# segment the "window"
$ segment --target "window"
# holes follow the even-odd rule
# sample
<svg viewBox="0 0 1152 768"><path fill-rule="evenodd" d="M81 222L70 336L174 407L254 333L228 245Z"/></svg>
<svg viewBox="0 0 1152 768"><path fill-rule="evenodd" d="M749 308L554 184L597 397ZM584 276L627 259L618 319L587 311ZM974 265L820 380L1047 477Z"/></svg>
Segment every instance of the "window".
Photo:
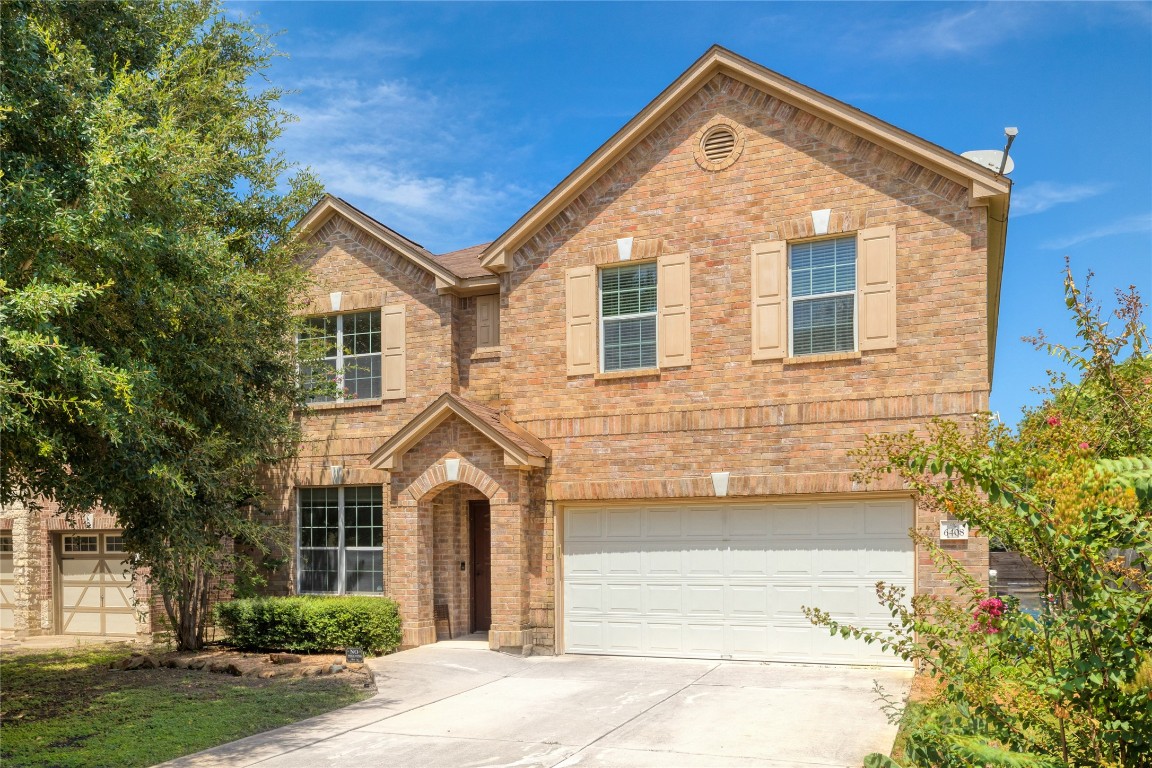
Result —
<svg viewBox="0 0 1152 768"><path fill-rule="evenodd" d="M789 258L789 287L791 342L791 355L796 356L854 351L856 347L856 237L851 237L790 245Z"/></svg>
<svg viewBox="0 0 1152 768"><path fill-rule="evenodd" d="M657 263L645 263L620 267L600 269L601 370L605 372L656 367L657 363Z"/></svg>
<svg viewBox="0 0 1152 768"><path fill-rule="evenodd" d="M98 537L95 535L72 535L63 537L64 552L98 552Z"/></svg>
<svg viewBox="0 0 1152 768"><path fill-rule="evenodd" d="M305 330L299 341L315 345L310 351L323 360L302 366L301 375L306 383L316 381L321 376L334 378L343 394L336 398L327 393L311 397L309 402L327 402L381 397L381 325L379 311L308 318Z"/></svg>
<svg viewBox="0 0 1152 768"><path fill-rule="evenodd" d="M299 488L299 536L298 591L302 593L382 593L384 588L383 569L383 516L382 489L377 486L340 488Z"/></svg>
<svg viewBox="0 0 1152 768"><path fill-rule="evenodd" d="M0 535L0 553L9 553L13 552L13 539L11 535Z"/></svg>
<svg viewBox="0 0 1152 768"><path fill-rule="evenodd" d="M123 537L119 535L105 535L105 551L111 553L122 553L126 551L124 547Z"/></svg>

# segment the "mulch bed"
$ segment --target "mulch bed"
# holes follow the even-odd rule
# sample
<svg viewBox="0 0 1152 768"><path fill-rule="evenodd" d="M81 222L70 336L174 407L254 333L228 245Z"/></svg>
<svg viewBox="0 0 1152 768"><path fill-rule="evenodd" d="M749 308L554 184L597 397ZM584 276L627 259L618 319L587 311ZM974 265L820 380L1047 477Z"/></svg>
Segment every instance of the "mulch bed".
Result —
<svg viewBox="0 0 1152 768"><path fill-rule="evenodd" d="M221 648L211 648L200 652L172 652L160 653L135 651L128 657L110 664L110 668L126 671L162 668L185 669L217 674L265 679L284 677L309 677L327 675L345 675L362 677L365 688L373 682L372 674L365 664L347 664L343 654L322 654L250 653ZM360 681L348 680L353 683Z"/></svg>

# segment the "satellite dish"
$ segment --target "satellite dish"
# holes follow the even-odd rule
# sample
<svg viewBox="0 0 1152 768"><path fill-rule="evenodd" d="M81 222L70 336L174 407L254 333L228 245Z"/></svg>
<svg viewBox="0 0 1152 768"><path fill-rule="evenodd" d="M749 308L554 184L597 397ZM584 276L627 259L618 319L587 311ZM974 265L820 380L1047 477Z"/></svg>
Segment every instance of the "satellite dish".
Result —
<svg viewBox="0 0 1152 768"><path fill-rule="evenodd" d="M1004 151L998 150L973 150L962 153L962 157L966 158L973 161L982 166L999 173L1001 172L1001 165L1003 162L1004 166L1002 173L1006 175L1012 172L1014 168L1014 163L1011 157L1007 157Z"/></svg>

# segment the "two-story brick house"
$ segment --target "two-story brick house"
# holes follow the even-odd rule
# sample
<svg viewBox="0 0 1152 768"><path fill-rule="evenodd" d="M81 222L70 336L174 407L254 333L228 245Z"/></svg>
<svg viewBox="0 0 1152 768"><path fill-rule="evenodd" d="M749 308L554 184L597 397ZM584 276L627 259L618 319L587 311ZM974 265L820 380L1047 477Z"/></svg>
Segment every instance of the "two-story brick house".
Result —
<svg viewBox="0 0 1152 768"><path fill-rule="evenodd" d="M349 394L304 414L301 458L270 477L279 515L296 531L297 547L276 586L283 592L388 594L401 603L407 645L486 629L491 647L509 650L807 661L890 663L896 660L809 626L799 607L813 604L862 625L884 626L872 585L880 579L919 591L942 590L943 581L906 535L909 528L940 529L900 487L863 488L853 482L851 451L869 434L917 428L935 416L963 418L988 406L1010 183L989 170L720 48L713 48L494 242L436 256L337 198L324 198L299 225L313 243L309 264L317 281L310 322ZM976 537L945 545L980 577L986 578L987 543Z"/></svg>
<svg viewBox="0 0 1152 768"><path fill-rule="evenodd" d="M982 167L722 49L712 49L494 242L436 256L335 197L322 200L300 225L315 244L309 263L318 284L308 314L349 394L301 416L306 437L299 461L270 475L271 511L295 532L296 547L273 583L280 592L390 594L401 603L409 645L487 629L492 647L517 650L823 661L894 661L808 626L799 606L818 605L861 624L883 625L871 588L879 578L920 591L944 591L943 581L905 535L910 526L937 533L939 524L899 488L856 487L849 453L868 434L916 428L934 416L964 418L988 405L1010 184ZM147 586L127 579L116 521L96 511L75 530L48 510L0 510L0 630L29 634L149 635ZM987 565L987 542L976 538L943 544L983 579Z"/></svg>

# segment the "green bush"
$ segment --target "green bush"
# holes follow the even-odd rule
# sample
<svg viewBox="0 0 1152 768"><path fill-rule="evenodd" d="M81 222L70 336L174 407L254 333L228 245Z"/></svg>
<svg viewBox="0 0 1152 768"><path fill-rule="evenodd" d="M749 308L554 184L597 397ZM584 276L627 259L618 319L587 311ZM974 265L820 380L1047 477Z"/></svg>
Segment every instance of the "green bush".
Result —
<svg viewBox="0 0 1152 768"><path fill-rule="evenodd" d="M242 649L310 652L335 651L357 647L376 654L394 651L400 645L401 635L398 605L392 599L373 597L267 597L235 600L218 604L215 609L217 625L227 633L227 643Z"/></svg>

